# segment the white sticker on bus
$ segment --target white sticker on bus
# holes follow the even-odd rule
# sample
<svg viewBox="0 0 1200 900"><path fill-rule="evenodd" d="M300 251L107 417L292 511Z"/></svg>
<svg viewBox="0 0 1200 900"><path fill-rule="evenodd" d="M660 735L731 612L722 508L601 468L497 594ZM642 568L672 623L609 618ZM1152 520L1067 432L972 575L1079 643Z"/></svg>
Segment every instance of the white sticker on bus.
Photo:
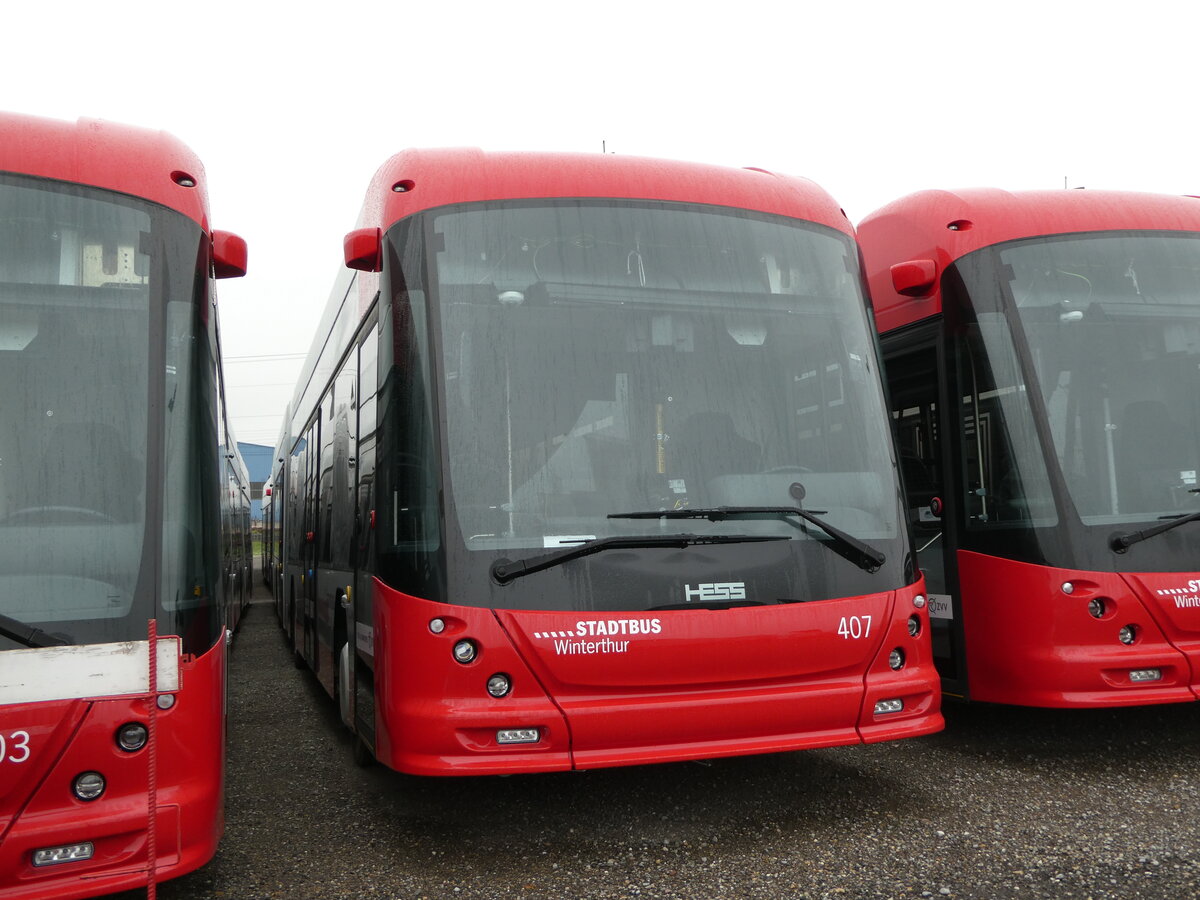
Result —
<svg viewBox="0 0 1200 900"><path fill-rule="evenodd" d="M953 606L951 595L945 594L938 594L928 593L928 610L930 618L948 620L954 619Z"/></svg>

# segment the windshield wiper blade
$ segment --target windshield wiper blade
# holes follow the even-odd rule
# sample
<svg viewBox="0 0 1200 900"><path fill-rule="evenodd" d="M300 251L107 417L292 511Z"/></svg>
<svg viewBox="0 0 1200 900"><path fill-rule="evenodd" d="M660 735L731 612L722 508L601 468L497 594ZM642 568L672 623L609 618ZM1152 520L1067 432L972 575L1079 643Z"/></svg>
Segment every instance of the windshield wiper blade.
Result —
<svg viewBox="0 0 1200 900"><path fill-rule="evenodd" d="M781 518L796 527L804 531L804 525L792 521L792 516L815 525L827 533L834 540L829 546L840 555L869 572L876 572L887 558L877 549L827 522L814 513L798 507L738 506L723 506L707 508L690 508L609 514L608 518L653 519L703 518L714 522L734 518L770 517Z"/></svg>
<svg viewBox="0 0 1200 900"><path fill-rule="evenodd" d="M492 577L500 584L506 584L519 577L541 571L584 556L611 549L648 548L666 547L680 548L695 545L791 540L787 536L773 535L712 535L679 534L671 535L615 536L592 539L545 554L516 560L498 559L491 567Z"/></svg>
<svg viewBox="0 0 1200 900"><path fill-rule="evenodd" d="M0 613L0 635L29 648L42 648L68 645L70 642L56 635L52 635L36 627Z"/></svg>
<svg viewBox="0 0 1200 900"><path fill-rule="evenodd" d="M1132 545L1156 536L1193 521L1200 521L1200 511L1176 518L1152 528L1115 535L1110 539L1110 547L1114 552L1123 553Z"/></svg>

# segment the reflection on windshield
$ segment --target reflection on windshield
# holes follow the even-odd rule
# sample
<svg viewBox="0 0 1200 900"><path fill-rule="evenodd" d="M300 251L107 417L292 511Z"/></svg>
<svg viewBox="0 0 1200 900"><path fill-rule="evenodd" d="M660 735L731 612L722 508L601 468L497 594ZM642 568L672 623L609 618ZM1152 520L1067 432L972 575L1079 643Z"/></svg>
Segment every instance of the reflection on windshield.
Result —
<svg viewBox="0 0 1200 900"><path fill-rule="evenodd" d="M791 505L797 489L836 526L863 537L895 536L897 529L887 439L852 242L831 231L790 222L696 209L570 203L556 206L489 207L440 215L433 226L442 250L436 256L453 495L463 540L473 549L552 547L628 532L629 524L606 518L616 510ZM788 524L771 518L736 524L740 532L796 536ZM728 523L699 521L697 527L720 534Z"/></svg>
<svg viewBox="0 0 1200 900"><path fill-rule="evenodd" d="M99 191L13 176L0 176L0 382L5 388L0 410L0 615L75 642L106 642L144 637L157 590L143 575L162 571L161 595L177 617L160 617L160 632L194 637L205 648L211 643L210 627L198 623L189 636L187 618L209 592L204 566L197 563L206 541L196 523L202 509L192 495L213 488L195 461L195 422L212 416L211 405L197 402L195 371L210 363L207 353L193 354L198 316L193 294L200 229L180 216ZM146 553L160 548L146 541L150 493L167 491L172 532L162 540L163 563L153 567ZM151 398L163 388L165 477L153 478L148 439L160 423L150 421ZM165 344L152 377L151 360L166 331ZM0 650L19 646L21 641L0 635Z"/></svg>
<svg viewBox="0 0 1200 900"><path fill-rule="evenodd" d="M1198 510L1197 472L1200 467L1200 236L1127 234L1020 243L1001 252L1047 414L1060 465L1076 508L1086 523L1140 521Z"/></svg>

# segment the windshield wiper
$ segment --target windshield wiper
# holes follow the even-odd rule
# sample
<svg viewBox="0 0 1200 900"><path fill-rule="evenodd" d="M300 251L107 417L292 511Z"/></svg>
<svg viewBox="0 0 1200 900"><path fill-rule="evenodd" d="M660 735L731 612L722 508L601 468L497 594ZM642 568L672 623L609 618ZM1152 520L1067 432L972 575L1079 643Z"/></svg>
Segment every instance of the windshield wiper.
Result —
<svg viewBox="0 0 1200 900"><path fill-rule="evenodd" d="M608 518L654 519L704 518L714 522L734 518L772 517L782 519L803 531L805 525L792 521L793 516L815 525L827 533L834 540L829 546L840 555L869 572L876 572L887 558L881 551L830 524L812 512L796 507L780 507L722 506L709 508L690 508L609 514Z"/></svg>
<svg viewBox="0 0 1200 900"><path fill-rule="evenodd" d="M0 613L0 635L29 648L42 648L67 645L71 642L59 636L50 634L36 627Z"/></svg>
<svg viewBox="0 0 1200 900"><path fill-rule="evenodd" d="M1123 553L1132 545L1156 536L1193 521L1200 521L1200 510L1198 512L1174 518L1163 524L1147 529L1115 535L1110 540L1110 547L1114 552Z"/></svg>
<svg viewBox="0 0 1200 900"><path fill-rule="evenodd" d="M592 539L545 554L517 560L500 559L493 563L491 570L492 577L500 584L506 584L519 577L541 571L581 557L612 549L672 547L679 548L695 545L790 540L787 536L773 535L712 535L679 534L671 535L615 536Z"/></svg>

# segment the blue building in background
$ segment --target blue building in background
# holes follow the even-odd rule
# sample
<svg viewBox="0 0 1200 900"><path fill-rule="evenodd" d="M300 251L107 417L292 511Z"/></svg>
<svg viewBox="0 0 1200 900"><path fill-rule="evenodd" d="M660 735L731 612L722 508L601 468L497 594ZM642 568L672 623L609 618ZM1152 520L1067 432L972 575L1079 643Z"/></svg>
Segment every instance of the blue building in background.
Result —
<svg viewBox="0 0 1200 900"><path fill-rule="evenodd" d="M272 447L252 443L238 442L238 449L246 465L249 474L251 493L251 517L253 522L262 523L262 496L264 484L270 477L272 458L274 452Z"/></svg>

